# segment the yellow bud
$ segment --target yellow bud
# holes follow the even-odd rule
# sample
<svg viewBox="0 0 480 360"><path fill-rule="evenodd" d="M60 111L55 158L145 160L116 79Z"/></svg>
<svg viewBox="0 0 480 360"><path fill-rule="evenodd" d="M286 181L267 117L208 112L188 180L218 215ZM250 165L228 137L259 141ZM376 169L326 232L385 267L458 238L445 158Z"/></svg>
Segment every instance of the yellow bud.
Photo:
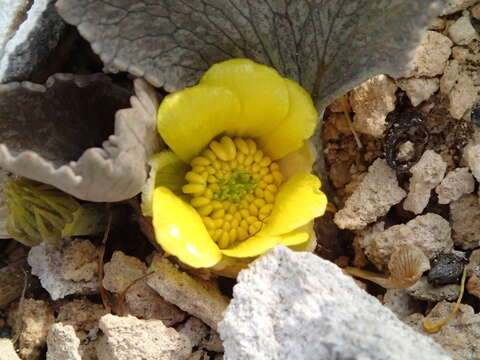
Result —
<svg viewBox="0 0 480 360"><path fill-rule="evenodd" d="M271 172L274 178L274 180L277 185L281 184L283 180L283 176L280 171L276 170Z"/></svg>
<svg viewBox="0 0 480 360"><path fill-rule="evenodd" d="M222 248L227 248L229 244L230 239L229 238L229 234L225 231L224 231L221 236L218 242L219 247Z"/></svg>
<svg viewBox="0 0 480 360"><path fill-rule="evenodd" d="M264 196L264 191L261 189L257 187L254 192L256 197L259 198L263 198Z"/></svg>
<svg viewBox="0 0 480 360"><path fill-rule="evenodd" d="M198 210L199 214L203 216L207 216L213 211L213 207L209 204L206 205L202 207Z"/></svg>
<svg viewBox="0 0 480 360"><path fill-rule="evenodd" d="M217 161L217 157L216 156L211 150L207 149L203 152L203 156L207 158L212 162L213 162Z"/></svg>
<svg viewBox="0 0 480 360"><path fill-rule="evenodd" d="M256 153L257 147L256 142L251 139L247 139L246 142L248 146L249 150L249 154L253 155L254 154Z"/></svg>
<svg viewBox="0 0 480 360"><path fill-rule="evenodd" d="M236 228L232 228L229 232L229 240L230 244L234 243L237 239L237 230Z"/></svg>
<svg viewBox="0 0 480 360"><path fill-rule="evenodd" d="M191 199L191 203L194 207L198 208L202 207L206 205L210 202L210 199L206 197L201 196L199 197L195 197Z"/></svg>
<svg viewBox="0 0 480 360"><path fill-rule="evenodd" d="M190 171L186 173L185 178L188 182L193 183L201 184L205 184L205 178L201 175L195 172L191 171Z"/></svg>
<svg viewBox="0 0 480 360"><path fill-rule="evenodd" d="M213 220L215 224L215 228L219 228L223 227L224 221L223 219L213 219Z"/></svg>
<svg viewBox="0 0 480 360"><path fill-rule="evenodd" d="M262 180L266 183L268 184L273 183L274 179L272 174L268 174L264 176Z"/></svg>
<svg viewBox="0 0 480 360"><path fill-rule="evenodd" d="M254 160L257 164L258 163L263 159L263 152L261 150L257 150L255 154L254 155Z"/></svg>
<svg viewBox="0 0 480 360"><path fill-rule="evenodd" d="M270 166L270 170L273 172L274 171L279 171L280 169L280 167L278 163L274 162L272 162Z"/></svg>
<svg viewBox="0 0 480 360"><path fill-rule="evenodd" d="M264 198L267 203L273 203L275 199L275 198L274 194L270 191L266 189L264 192Z"/></svg>
<svg viewBox="0 0 480 360"><path fill-rule="evenodd" d="M244 162L243 161L244 165L249 166L253 163L253 159L254 160L252 155L248 155L247 157L246 155Z"/></svg>
<svg viewBox="0 0 480 360"><path fill-rule="evenodd" d="M248 236L248 231L241 227L237 228L237 235L239 240L245 240Z"/></svg>
<svg viewBox="0 0 480 360"><path fill-rule="evenodd" d="M218 243L218 242L220 239L223 233L223 229L218 229L214 231L212 237L213 240Z"/></svg>
<svg viewBox="0 0 480 360"><path fill-rule="evenodd" d="M246 141L244 139L240 138L236 138L235 137L234 142L237 148L242 154L247 155L248 155L249 151L249 148Z"/></svg>
<svg viewBox="0 0 480 360"><path fill-rule="evenodd" d="M248 230L250 235L253 235L260 231L261 228L263 224L259 221L256 221L256 222L250 225Z"/></svg>
<svg viewBox="0 0 480 360"><path fill-rule="evenodd" d="M276 193L278 191L278 187L274 184L270 184L265 188L268 190L273 193Z"/></svg>
<svg viewBox="0 0 480 360"><path fill-rule="evenodd" d="M228 160L232 160L235 158L237 150L235 145L233 141L230 137L226 136L223 136L220 141L221 144L228 156Z"/></svg>
<svg viewBox="0 0 480 360"><path fill-rule="evenodd" d="M228 213L226 215L225 213L224 219L225 221L229 221L233 220L233 215Z"/></svg>
<svg viewBox="0 0 480 360"><path fill-rule="evenodd" d="M266 156L260 161L260 165L263 167L268 167L270 165L271 161L271 159L267 156Z"/></svg>
<svg viewBox="0 0 480 360"><path fill-rule="evenodd" d="M199 184L187 184L182 187L182 191L186 194L200 194L204 192L205 190L205 185Z"/></svg>
<svg viewBox="0 0 480 360"><path fill-rule="evenodd" d="M225 212L225 211L222 207L221 209L215 210L213 214L212 213L212 218L216 219L220 218L224 218ZM212 209L213 211L213 206Z"/></svg>
<svg viewBox="0 0 480 360"><path fill-rule="evenodd" d="M262 208L266 203L264 199L258 198L254 200L254 203L257 208Z"/></svg>
<svg viewBox="0 0 480 360"><path fill-rule="evenodd" d="M253 224L258 221L256 216L248 216L246 219L247 223L249 224Z"/></svg>
<svg viewBox="0 0 480 360"><path fill-rule="evenodd" d="M204 197L209 198L207 199L212 199L213 197L213 191L209 188L207 188L204 193L204 195L203 193Z"/></svg>
<svg viewBox="0 0 480 360"><path fill-rule="evenodd" d="M210 160L207 158L200 156L199 156L192 159L191 164L193 166L206 166L210 164Z"/></svg>
<svg viewBox="0 0 480 360"><path fill-rule="evenodd" d="M260 189L265 189L267 187L267 183L262 180L257 183L257 187L262 188Z"/></svg>
<svg viewBox="0 0 480 360"><path fill-rule="evenodd" d="M253 203L249 205L249 211L251 215L256 216L258 215L258 209Z"/></svg>
<svg viewBox="0 0 480 360"><path fill-rule="evenodd" d="M215 225L215 224L214 220L209 217L203 217L202 219L207 229L212 230L218 228Z"/></svg>

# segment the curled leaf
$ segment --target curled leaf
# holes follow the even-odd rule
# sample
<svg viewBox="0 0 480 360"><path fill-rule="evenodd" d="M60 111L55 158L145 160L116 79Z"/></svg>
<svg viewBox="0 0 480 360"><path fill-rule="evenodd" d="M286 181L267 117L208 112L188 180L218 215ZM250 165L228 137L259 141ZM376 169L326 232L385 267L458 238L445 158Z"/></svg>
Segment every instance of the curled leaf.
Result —
<svg viewBox="0 0 480 360"><path fill-rule="evenodd" d="M0 85L0 166L14 174L52 185L80 199L92 201L120 201L138 194L147 176L146 159L159 150L159 142L155 129L155 117L158 101L154 90L139 78L135 82L135 95L130 99L131 107L126 109L130 95L128 91L112 83L108 77L100 74L85 76L60 74L51 77L44 86L26 82Z"/></svg>

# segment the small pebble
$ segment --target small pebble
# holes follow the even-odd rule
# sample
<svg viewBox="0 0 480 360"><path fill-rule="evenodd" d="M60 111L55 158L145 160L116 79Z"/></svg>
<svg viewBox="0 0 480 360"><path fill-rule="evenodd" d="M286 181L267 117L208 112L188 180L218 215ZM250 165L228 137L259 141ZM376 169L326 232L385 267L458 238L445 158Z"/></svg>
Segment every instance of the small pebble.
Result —
<svg viewBox="0 0 480 360"><path fill-rule="evenodd" d="M428 274L428 282L435 286L458 283L462 274L465 262L465 259L451 253L447 254L441 254L432 260L431 269Z"/></svg>

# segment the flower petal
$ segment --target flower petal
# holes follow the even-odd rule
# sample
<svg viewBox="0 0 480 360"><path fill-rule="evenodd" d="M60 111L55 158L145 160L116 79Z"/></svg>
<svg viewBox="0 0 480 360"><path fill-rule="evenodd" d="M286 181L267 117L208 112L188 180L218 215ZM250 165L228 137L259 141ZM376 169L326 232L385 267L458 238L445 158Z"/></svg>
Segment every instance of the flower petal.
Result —
<svg viewBox="0 0 480 360"><path fill-rule="evenodd" d="M153 196L155 188L161 186L167 187L178 196L182 195L181 187L186 183L185 175L189 168L190 167L171 151L163 151L151 157L147 162L150 167L150 172L147 181L142 189L142 197L141 208L144 216L152 216Z"/></svg>
<svg viewBox="0 0 480 360"><path fill-rule="evenodd" d="M289 96L286 83L277 71L270 67L256 63L247 59L232 59L213 65L203 76L199 83L224 87L232 91L238 98L242 106L242 111L239 122L233 123L234 127L227 129L229 134L233 135L257 137L269 134L277 128L281 122L287 115L289 108Z"/></svg>
<svg viewBox="0 0 480 360"><path fill-rule="evenodd" d="M308 240L309 236L307 232L297 231L281 236L264 236L260 233L240 243L232 248L219 250L225 255L236 258L254 257L262 254L279 244L294 245L306 242Z"/></svg>
<svg viewBox="0 0 480 360"><path fill-rule="evenodd" d="M304 226L299 229L299 230L303 230L308 233L309 237L308 236L308 241L302 243L290 245L288 245L292 250L297 251L312 252L315 250L317 243L317 239L316 234L314 230L314 221L311 221L311 222Z"/></svg>
<svg viewBox="0 0 480 360"><path fill-rule="evenodd" d="M221 259L222 255L218 247L211 238L200 216L192 206L182 200L165 187L159 187L155 189L153 200L153 224L156 240L166 252L175 256L184 263L195 268L204 267L210 267L218 263Z"/></svg>
<svg viewBox="0 0 480 360"><path fill-rule="evenodd" d="M240 103L234 93L226 88L202 84L167 95L159 107L157 118L157 129L165 142L183 161L188 162L204 148L216 136L233 127L237 123L241 110Z"/></svg>
<svg viewBox="0 0 480 360"><path fill-rule="evenodd" d="M312 143L306 140L301 148L289 154L285 157L279 160L278 161L282 175L284 176L285 181L297 174L302 173L310 173L312 169L314 163L316 159L316 152Z"/></svg>
<svg viewBox="0 0 480 360"><path fill-rule="evenodd" d="M309 138L313 135L318 119L318 114L310 96L299 84L292 80L288 79L284 79L287 86L289 97L289 110L287 115L284 120L280 122L278 127L271 134L267 134L258 139L259 144L264 152L269 155L272 159L279 159L296 150L301 148L305 139Z"/></svg>
<svg viewBox="0 0 480 360"><path fill-rule="evenodd" d="M321 183L317 177L311 174L303 173L295 175L286 182L282 184L277 194L272 212L265 226L262 230L262 234L276 236L288 233L306 224L315 218L324 214L328 200L324 193L320 191Z"/></svg>

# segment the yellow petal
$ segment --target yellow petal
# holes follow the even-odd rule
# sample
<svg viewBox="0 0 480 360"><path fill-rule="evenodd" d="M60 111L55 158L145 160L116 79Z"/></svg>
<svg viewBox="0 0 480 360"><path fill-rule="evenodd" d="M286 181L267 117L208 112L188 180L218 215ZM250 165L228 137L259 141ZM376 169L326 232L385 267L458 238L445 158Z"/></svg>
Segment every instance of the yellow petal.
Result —
<svg viewBox="0 0 480 360"><path fill-rule="evenodd" d="M196 155L207 146L214 137L224 132L238 122L241 109L239 100L230 90L220 87L200 84L168 95L160 105L157 116L157 128L165 143L183 160L188 163Z"/></svg>
<svg viewBox="0 0 480 360"><path fill-rule="evenodd" d="M142 189L142 196L141 207L143 215L151 217L152 215L152 207L154 190L156 187L163 186L168 188L176 194L180 196L182 195L181 187L186 183L185 175L189 168L190 167L171 151L163 151L152 156L147 162L150 167L150 171L147 181Z"/></svg>
<svg viewBox="0 0 480 360"><path fill-rule="evenodd" d="M288 233L310 222L316 217L323 215L328 201L324 193L320 190L321 182L317 177L311 174L303 173L295 175L286 182L282 184L276 196L272 212L265 227L262 229L262 233L275 236Z"/></svg>
<svg viewBox="0 0 480 360"><path fill-rule="evenodd" d="M310 173L316 158L316 152L311 142L306 140L301 148L289 154L285 157L277 161L280 167L280 169L285 181L293 176L300 173Z"/></svg>
<svg viewBox="0 0 480 360"><path fill-rule="evenodd" d="M281 122L287 115L289 107L289 96L286 83L276 70L270 67L256 63L247 59L232 59L213 65L203 76L199 83L224 87L232 91L239 99L242 106L242 110L239 121L233 124L233 127L227 129L227 134L232 135L257 137L269 134L278 127Z"/></svg>
<svg viewBox="0 0 480 360"><path fill-rule="evenodd" d="M288 79L284 79L287 86L289 97L289 110L287 115L273 133L265 135L258 139L259 144L263 151L273 159L279 159L296 150L301 148L305 139L309 138L313 135L318 119L318 114L310 96L299 84L292 80Z"/></svg>
<svg viewBox="0 0 480 360"><path fill-rule="evenodd" d="M266 252L274 247L278 244L293 245L306 242L308 239L308 233L296 231L282 236L264 236L260 233L240 243L232 248L220 250L224 255L236 258L242 258L258 256Z"/></svg>
<svg viewBox="0 0 480 360"><path fill-rule="evenodd" d="M155 189L153 201L153 224L156 240L159 244L166 252L175 256L182 262L194 268L215 266L221 259L222 255L218 247L211 238L200 216L193 207L178 197L165 187L159 187Z"/></svg>
<svg viewBox="0 0 480 360"><path fill-rule="evenodd" d="M311 221L311 222L304 226L299 229L299 230L304 231L308 233L308 241L302 243L296 244L288 245L292 250L297 251L313 252L316 248L317 242L316 234L314 230L314 221Z"/></svg>

